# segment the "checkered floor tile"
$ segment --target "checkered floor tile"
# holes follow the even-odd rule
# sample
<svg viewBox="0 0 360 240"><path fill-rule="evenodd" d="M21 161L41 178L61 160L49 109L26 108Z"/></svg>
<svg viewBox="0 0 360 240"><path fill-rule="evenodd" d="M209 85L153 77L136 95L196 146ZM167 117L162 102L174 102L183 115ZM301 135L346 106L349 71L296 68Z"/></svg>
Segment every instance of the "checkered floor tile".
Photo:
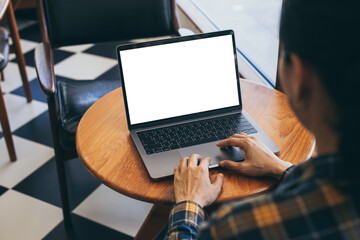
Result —
<svg viewBox="0 0 360 240"><path fill-rule="evenodd" d="M0 127L0 239L66 239L61 208L60 196L53 150L46 99L37 82L33 56L35 48L41 40L38 25L33 23L20 31L21 42L27 66L27 71L33 98L32 103L27 103L25 97L15 55L11 54L9 63L5 71L5 81L1 83L18 159L15 163L10 162L3 135ZM68 181L74 231L73 235L80 239L132 239L142 224L152 205L129 198L118 193L99 183L84 167L79 159L74 159L66 163ZM54 53L55 73L58 78L66 78L78 80L85 79L119 79L119 72L115 52L115 46L121 43L111 42L112 43L90 44L58 48Z"/></svg>

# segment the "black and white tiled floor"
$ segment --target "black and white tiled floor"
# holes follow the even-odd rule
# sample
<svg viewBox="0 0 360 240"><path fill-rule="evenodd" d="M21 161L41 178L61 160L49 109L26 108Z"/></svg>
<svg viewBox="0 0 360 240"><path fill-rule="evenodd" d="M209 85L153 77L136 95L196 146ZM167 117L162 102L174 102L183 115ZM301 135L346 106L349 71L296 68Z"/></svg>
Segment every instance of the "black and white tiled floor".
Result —
<svg viewBox="0 0 360 240"><path fill-rule="evenodd" d="M20 31L22 48L26 58L28 76L33 96L33 101L27 104L24 94L16 60L13 54L5 72L5 81L1 82L18 159L14 164L10 162L4 139L0 129L0 239L4 240L29 239L65 239L65 235L55 163L50 130L46 99L37 82L33 57L34 49L40 41L39 27L35 24ZM88 173L79 159L67 161L68 174L73 222L76 236L80 239L132 239L135 235L151 208L151 204L131 199L116 192L101 184ZM57 77L68 78L77 80L86 79L119 79L115 51L115 46L119 43L104 43L102 44L90 44L60 48L54 53L55 71Z"/></svg>

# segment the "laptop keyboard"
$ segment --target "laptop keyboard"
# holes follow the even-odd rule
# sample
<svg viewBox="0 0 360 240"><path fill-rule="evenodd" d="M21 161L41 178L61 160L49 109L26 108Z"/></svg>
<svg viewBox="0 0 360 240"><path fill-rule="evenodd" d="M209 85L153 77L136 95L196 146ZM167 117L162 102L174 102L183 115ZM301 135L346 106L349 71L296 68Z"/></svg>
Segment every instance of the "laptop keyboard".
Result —
<svg viewBox="0 0 360 240"><path fill-rule="evenodd" d="M256 130L241 113L231 115L187 123L161 128L138 132L136 132L147 154L148 155L196 145L226 139L234 134L241 133L253 134L257 132Z"/></svg>

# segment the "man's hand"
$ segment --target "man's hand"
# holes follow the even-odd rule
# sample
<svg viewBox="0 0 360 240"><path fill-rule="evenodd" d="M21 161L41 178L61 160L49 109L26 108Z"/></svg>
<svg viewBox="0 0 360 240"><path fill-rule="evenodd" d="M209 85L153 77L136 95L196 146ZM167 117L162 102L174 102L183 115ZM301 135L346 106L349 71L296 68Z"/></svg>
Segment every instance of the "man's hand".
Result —
<svg viewBox="0 0 360 240"><path fill-rule="evenodd" d="M182 158L179 165L176 166L174 170L174 190L176 203L183 201L193 201L197 203L202 207L208 206L215 201L219 194L221 190L223 182L223 175L221 174L217 175L215 180L212 184L209 177L209 168L210 158L203 158L196 154L192 154L190 157Z"/></svg>
<svg viewBox="0 0 360 240"><path fill-rule="evenodd" d="M279 179L285 170L293 164L282 160L277 157L271 150L255 137L243 133L241 134L236 134L229 138L225 140L218 143L217 146L222 148L231 146L236 147L242 148L245 153L245 160L242 162L237 162L226 160L220 162L220 166L224 168L232 170L249 176L253 176L257 177L262 176L270 176Z"/></svg>

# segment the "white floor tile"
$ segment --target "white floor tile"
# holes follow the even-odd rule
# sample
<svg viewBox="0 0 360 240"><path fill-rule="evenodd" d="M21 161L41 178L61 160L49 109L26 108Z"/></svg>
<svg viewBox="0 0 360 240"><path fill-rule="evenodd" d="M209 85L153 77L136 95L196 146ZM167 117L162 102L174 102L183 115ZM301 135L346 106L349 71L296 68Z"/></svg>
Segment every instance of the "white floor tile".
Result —
<svg viewBox="0 0 360 240"><path fill-rule="evenodd" d="M35 142L18 137L13 135L13 138L15 149L17 156L17 162L10 162L9 157L4 138L0 138L0 185L10 188L14 187L17 184L53 157L54 155L54 150L51 148Z"/></svg>
<svg viewBox="0 0 360 240"><path fill-rule="evenodd" d="M16 58L16 57L15 53L10 53L9 55L9 59L10 61Z"/></svg>
<svg viewBox="0 0 360 240"><path fill-rule="evenodd" d="M117 61L113 59L107 58L85 53L78 53L74 55L55 65L55 74L61 76L78 80L87 80L96 78L110 69L116 65Z"/></svg>
<svg viewBox="0 0 360 240"><path fill-rule="evenodd" d="M28 104L25 97L20 96L12 94L5 94L4 97L5 104L9 120L10 127L12 131L14 131L47 110L47 104L36 100L31 100L33 101ZM0 131L2 131L1 126Z"/></svg>
<svg viewBox="0 0 360 240"><path fill-rule="evenodd" d="M40 239L47 235L54 227L62 221L62 213L61 208L55 206L23 194L12 190L9 190L0 197L0 239L8 240L21 240L25 239L29 240L34 239Z"/></svg>
<svg viewBox="0 0 360 240"><path fill-rule="evenodd" d="M3 92L10 92L22 86L22 82L20 72L17 63L9 62L6 68L4 69L5 81L1 82L1 87ZM27 66L26 65L26 69L29 82L30 81L36 78L36 72L35 68Z"/></svg>
<svg viewBox="0 0 360 240"><path fill-rule="evenodd" d="M129 198L103 185L101 185L78 206L73 212L81 216L116 230L127 234L131 236L135 236L150 210L153 204L143 202Z"/></svg>
<svg viewBox="0 0 360 240"><path fill-rule="evenodd" d="M61 50L72 52L78 52L76 53L82 52L88 49L93 46L95 45L93 44L81 44L83 45L79 45L67 46L59 48Z"/></svg>
<svg viewBox="0 0 360 240"><path fill-rule="evenodd" d="M24 54L34 49L35 49L35 48L39 43L28 40L22 39L20 41L23 54Z"/></svg>

